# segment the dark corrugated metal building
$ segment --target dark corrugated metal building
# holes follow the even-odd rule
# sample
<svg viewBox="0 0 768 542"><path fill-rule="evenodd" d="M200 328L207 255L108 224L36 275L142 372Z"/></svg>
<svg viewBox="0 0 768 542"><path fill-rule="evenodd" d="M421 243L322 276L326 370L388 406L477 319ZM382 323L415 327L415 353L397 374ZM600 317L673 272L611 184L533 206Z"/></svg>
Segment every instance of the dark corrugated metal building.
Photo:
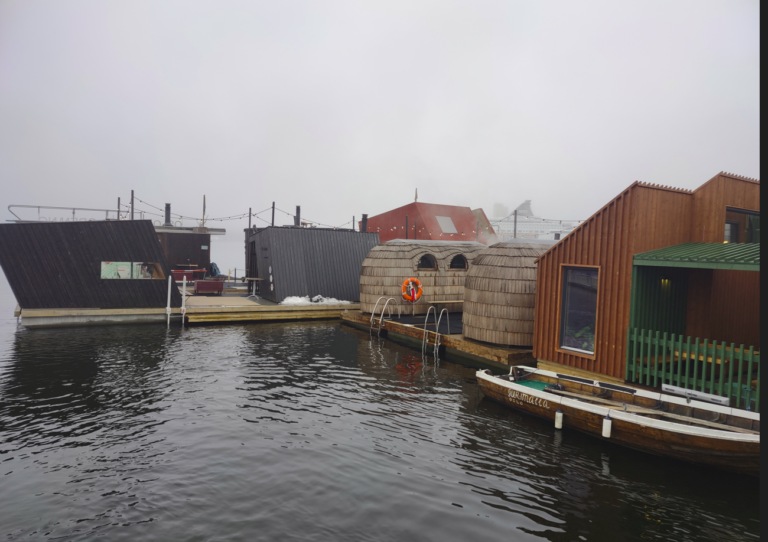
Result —
<svg viewBox="0 0 768 542"><path fill-rule="evenodd" d="M51 222L8 224L0 224L0 264L21 309L73 308L94 308L109 309L132 308L163 308L167 303L169 267L151 220L128 221ZM120 270L114 270L115 278L127 268L130 277L116 280L102 277L105 272L105 264L124 264ZM173 282L171 302L173 307L181 306L181 296ZM148 263L154 264L145 279L131 278L135 268L137 276Z"/></svg>
<svg viewBox="0 0 768 542"><path fill-rule="evenodd" d="M290 296L321 296L356 302L360 299L359 276L362 263L369 251L380 242L378 233L364 233L351 230L293 227L268 227L247 230L246 257L249 277L265 279L260 282L261 297L278 303Z"/></svg>

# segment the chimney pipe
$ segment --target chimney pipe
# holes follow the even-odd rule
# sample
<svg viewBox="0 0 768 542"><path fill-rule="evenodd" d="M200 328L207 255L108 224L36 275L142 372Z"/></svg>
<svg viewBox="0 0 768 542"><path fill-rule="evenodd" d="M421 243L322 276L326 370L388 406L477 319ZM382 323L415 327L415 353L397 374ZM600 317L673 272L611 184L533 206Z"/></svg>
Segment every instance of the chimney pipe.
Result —
<svg viewBox="0 0 768 542"><path fill-rule="evenodd" d="M361 227L361 232L367 232L367 225L368 215L366 214L362 214Z"/></svg>
<svg viewBox="0 0 768 542"><path fill-rule="evenodd" d="M165 207L165 222L164 226L172 226L171 217L171 204L166 202Z"/></svg>
<svg viewBox="0 0 768 542"><path fill-rule="evenodd" d="M300 206L296 206L296 213L294 219L294 225L300 227L301 225L300 214L301 216L300 210Z"/></svg>

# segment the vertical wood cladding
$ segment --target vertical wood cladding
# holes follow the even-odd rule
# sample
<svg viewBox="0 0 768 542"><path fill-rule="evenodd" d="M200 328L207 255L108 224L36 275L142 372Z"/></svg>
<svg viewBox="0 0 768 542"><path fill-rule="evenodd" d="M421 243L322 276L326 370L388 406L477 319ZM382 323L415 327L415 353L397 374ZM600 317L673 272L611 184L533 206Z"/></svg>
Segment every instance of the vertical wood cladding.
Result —
<svg viewBox="0 0 768 542"><path fill-rule="evenodd" d="M692 229L691 242L709 242L722 243L724 238L726 207L756 211L760 211L760 183L755 181L729 174L721 174L716 176L696 190L693 195L693 213L691 219Z"/></svg>
<svg viewBox="0 0 768 542"><path fill-rule="evenodd" d="M760 346L759 273L746 271L690 269L690 286L687 316L686 335L699 338L753 346L759 350Z"/></svg>
<svg viewBox="0 0 768 542"><path fill-rule="evenodd" d="M171 272L151 221L130 221L105 221L5 224L0 225L0 264L21 309L61 308L160 308L166 306L168 285L167 280L117 280L101 279L101 261L148 262L158 263L167 278ZM182 299L177 288L172 288L172 306L179 307Z"/></svg>
<svg viewBox="0 0 768 542"><path fill-rule="evenodd" d="M158 238L166 256L168 262L172 269L177 269L180 264L196 264L198 269L210 270L210 248L211 234L183 233L171 233L163 232L157 234ZM208 249L201 249L204 245Z"/></svg>
<svg viewBox="0 0 768 542"><path fill-rule="evenodd" d="M533 354L538 358L622 378L624 369L631 288L632 258L635 254L688 242L723 242L726 206L759 211L759 182L733 175L721 173L694 191L645 184L635 182L538 259ZM559 286L562 279L561 268L568 265L600 266L600 274L594 360L589 356L558 351L559 341L557 334L560 312ZM729 294L739 299L755 295L754 280L732 281L728 289ZM704 303L689 292L688 314L692 303ZM725 326L725 322L713 321L699 325ZM724 294L717 301L725 308Z"/></svg>
<svg viewBox="0 0 768 542"><path fill-rule="evenodd" d="M260 284L260 296L277 303L290 296L313 296L320 295L348 301L358 301L360 296L359 285L359 274L362 263L369 251L380 242L378 233L363 233L350 230L339 230L316 228L267 227L253 230L246 245L256 253L250 263L250 275L265 279Z"/></svg>

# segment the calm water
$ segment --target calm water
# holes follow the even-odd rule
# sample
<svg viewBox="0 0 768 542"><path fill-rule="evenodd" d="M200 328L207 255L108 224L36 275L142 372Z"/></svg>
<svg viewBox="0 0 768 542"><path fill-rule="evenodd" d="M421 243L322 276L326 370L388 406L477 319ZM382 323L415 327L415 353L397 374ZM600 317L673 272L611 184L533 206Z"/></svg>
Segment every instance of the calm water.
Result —
<svg viewBox="0 0 768 542"><path fill-rule="evenodd" d="M421 359L420 353L335 323L295 323L164 329L161 325L30 331L17 327L11 313L15 304L3 279L0 292L0 536L10 540L218 540L724 540L756 540L759 534L758 481L649 457L570 431L556 432L550 423L533 419L480 398L472 367Z"/></svg>

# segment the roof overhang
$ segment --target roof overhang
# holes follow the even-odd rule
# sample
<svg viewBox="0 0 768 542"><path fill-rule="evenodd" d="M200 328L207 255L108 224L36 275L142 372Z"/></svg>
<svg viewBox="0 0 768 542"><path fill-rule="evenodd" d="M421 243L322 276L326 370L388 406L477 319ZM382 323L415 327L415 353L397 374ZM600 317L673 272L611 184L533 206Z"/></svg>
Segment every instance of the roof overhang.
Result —
<svg viewBox="0 0 768 542"><path fill-rule="evenodd" d="M686 243L633 255L633 265L642 266L733 270L760 272L760 244L696 243Z"/></svg>

